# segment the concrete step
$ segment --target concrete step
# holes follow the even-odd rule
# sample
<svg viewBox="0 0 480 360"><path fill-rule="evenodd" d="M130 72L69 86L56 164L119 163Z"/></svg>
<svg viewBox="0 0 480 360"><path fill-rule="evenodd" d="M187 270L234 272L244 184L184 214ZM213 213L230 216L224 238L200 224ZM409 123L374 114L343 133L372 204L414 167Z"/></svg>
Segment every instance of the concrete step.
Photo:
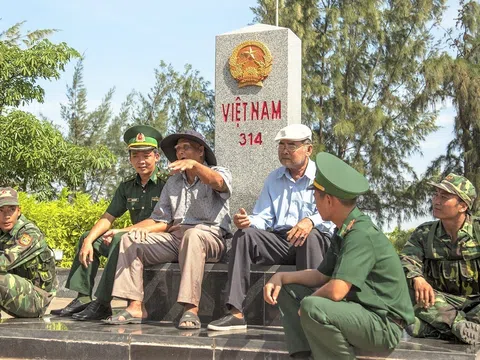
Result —
<svg viewBox="0 0 480 360"><path fill-rule="evenodd" d="M211 332L204 328L197 330L178 330L170 323L152 321L146 324L118 326L105 325L99 321L89 322L82 322L64 318L47 316L42 319L9 319L0 321L0 358L25 359L52 359L101 360L109 359L122 360L176 359L215 360L224 359L241 360L285 360L290 359L286 351L282 328L250 326L246 331L224 332ZM399 359L418 360L422 359L451 360L476 359L480 353L478 347L472 347L439 340L411 339L406 335L392 354L358 354L358 359Z"/></svg>
<svg viewBox="0 0 480 360"><path fill-rule="evenodd" d="M168 263L147 268L144 272L144 279L145 305L151 320L172 322L178 320L184 307L176 303L180 280L180 272L178 263ZM270 326L280 326L279 314L276 308L265 303L263 299L263 287L273 274L279 271L295 271L295 266L263 266L253 265L251 272L251 286L247 295L245 310L245 315L249 325ZM206 264L204 278L202 286L202 295L200 305L199 317L204 324L223 316L225 312L224 301L225 297L224 288L228 278L228 265L221 263L216 264ZM64 288L68 274L68 269L58 269L59 290L56 294L60 297L75 297L76 293ZM95 278L97 283L102 271L101 269Z"/></svg>

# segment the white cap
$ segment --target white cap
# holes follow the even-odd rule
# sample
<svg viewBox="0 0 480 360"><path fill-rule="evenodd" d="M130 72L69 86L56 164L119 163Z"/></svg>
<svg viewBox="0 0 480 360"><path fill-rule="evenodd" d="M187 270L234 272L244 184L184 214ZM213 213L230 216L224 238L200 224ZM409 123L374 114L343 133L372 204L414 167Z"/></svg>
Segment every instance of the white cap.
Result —
<svg viewBox="0 0 480 360"><path fill-rule="evenodd" d="M279 130L274 140L278 142L285 139L296 141L300 141L308 139L312 142L312 133L309 127L305 125L301 124L291 124Z"/></svg>

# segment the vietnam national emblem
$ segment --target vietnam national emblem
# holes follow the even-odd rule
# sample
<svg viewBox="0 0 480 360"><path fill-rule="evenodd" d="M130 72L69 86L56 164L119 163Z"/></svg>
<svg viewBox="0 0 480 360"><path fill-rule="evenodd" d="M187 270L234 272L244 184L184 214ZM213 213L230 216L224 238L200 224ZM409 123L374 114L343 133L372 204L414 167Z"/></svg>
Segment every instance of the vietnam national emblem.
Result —
<svg viewBox="0 0 480 360"><path fill-rule="evenodd" d="M142 133L138 133L136 137L136 142L144 142L145 140L145 135Z"/></svg>
<svg viewBox="0 0 480 360"><path fill-rule="evenodd" d="M238 87L241 88L247 86L256 86L263 87L263 80L270 74L272 67L272 55L266 45L258 41L245 41L235 47L229 60L230 72L233 78L238 81Z"/></svg>

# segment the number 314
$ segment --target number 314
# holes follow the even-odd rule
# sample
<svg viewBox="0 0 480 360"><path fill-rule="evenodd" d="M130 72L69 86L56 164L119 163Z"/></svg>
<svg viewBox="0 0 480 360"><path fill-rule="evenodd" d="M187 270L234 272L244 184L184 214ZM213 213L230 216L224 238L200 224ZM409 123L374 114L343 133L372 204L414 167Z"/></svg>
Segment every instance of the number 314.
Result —
<svg viewBox="0 0 480 360"><path fill-rule="evenodd" d="M239 143L241 146L252 145L260 145L263 143L262 138L262 133L259 133L255 134L251 133L245 134L247 133L241 133L240 135L240 139Z"/></svg>

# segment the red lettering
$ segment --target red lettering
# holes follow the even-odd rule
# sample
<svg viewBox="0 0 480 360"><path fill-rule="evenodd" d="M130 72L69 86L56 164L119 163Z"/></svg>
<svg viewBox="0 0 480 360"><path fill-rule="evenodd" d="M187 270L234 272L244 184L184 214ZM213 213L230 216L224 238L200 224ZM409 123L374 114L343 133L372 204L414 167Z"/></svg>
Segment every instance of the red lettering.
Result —
<svg viewBox="0 0 480 360"><path fill-rule="evenodd" d="M225 104L222 104L222 110L224 121L225 122L227 122L228 113L230 108L230 104L227 104L226 108L225 109Z"/></svg>
<svg viewBox="0 0 480 360"><path fill-rule="evenodd" d="M267 102L265 101L264 100L262 107L262 112L260 120L263 120L265 117L268 121L269 119L269 115Z"/></svg>
<svg viewBox="0 0 480 360"><path fill-rule="evenodd" d="M254 139L253 143L255 144L262 145L263 141L262 140L262 133L260 132L259 134L258 132Z"/></svg>
<svg viewBox="0 0 480 360"><path fill-rule="evenodd" d="M233 123L234 119L234 105L236 104L232 103L231 106L232 104L232 111L230 112L231 116L231 120Z"/></svg>
<svg viewBox="0 0 480 360"><path fill-rule="evenodd" d="M251 105L251 120L258 120L259 103L257 101L256 103L252 102Z"/></svg>
<svg viewBox="0 0 480 360"><path fill-rule="evenodd" d="M246 121L247 105L249 104L245 102L243 104L242 102L243 108L243 121Z"/></svg>
<svg viewBox="0 0 480 360"><path fill-rule="evenodd" d="M241 133L240 135L241 141L240 139L239 143L241 146L245 146L246 144L246 135L245 133Z"/></svg>
<svg viewBox="0 0 480 360"><path fill-rule="evenodd" d="M238 103L235 103L235 121L240 121L240 109L241 111L240 106L242 104Z"/></svg>
<svg viewBox="0 0 480 360"><path fill-rule="evenodd" d="M275 109L275 103L276 102L272 101L272 119L281 119L281 100L279 100L277 104L277 106Z"/></svg>
<svg viewBox="0 0 480 360"><path fill-rule="evenodd" d="M256 135L252 133L247 133L249 134L244 133L240 133L240 139L239 143L241 146L250 145L262 145L263 141L262 140L262 133L257 133Z"/></svg>

